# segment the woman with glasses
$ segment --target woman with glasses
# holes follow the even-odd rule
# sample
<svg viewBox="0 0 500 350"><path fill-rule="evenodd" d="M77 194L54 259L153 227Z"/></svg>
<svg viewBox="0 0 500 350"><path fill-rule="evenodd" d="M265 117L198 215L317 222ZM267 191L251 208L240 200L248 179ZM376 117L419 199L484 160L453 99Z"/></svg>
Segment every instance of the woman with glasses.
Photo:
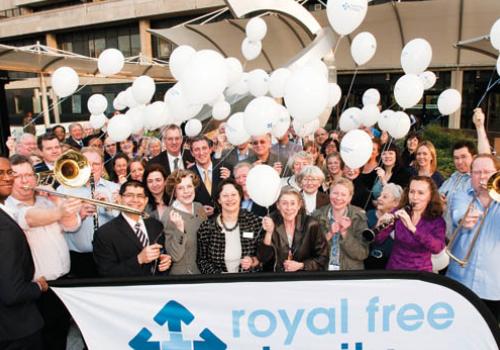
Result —
<svg viewBox="0 0 500 350"><path fill-rule="evenodd" d="M257 216L246 210L240 208L243 197L243 189L232 178L221 180L215 195L216 202L220 207L220 214L202 223L198 231L198 246L197 263L202 274L230 273L259 270L260 262L256 257L257 247L261 240L261 221Z"/></svg>
<svg viewBox="0 0 500 350"><path fill-rule="evenodd" d="M281 192L276 205L278 210L270 216L264 217L262 225L265 232L264 238L259 247L258 253L259 259L262 263L265 271L285 272L308 271L320 271L325 270L328 262L328 252L326 239L320 230L318 221L304 212L302 195L290 186L284 186Z"/></svg>
<svg viewBox="0 0 500 350"><path fill-rule="evenodd" d="M367 218L364 210L351 204L354 191L353 183L349 179L342 178L333 182L330 191L330 204L318 210L312 214L320 223L320 227L322 234L324 234L329 244L328 253L329 259L328 266L328 270L360 270L364 269L364 261L368 256L368 245L362 238L362 233L367 227Z"/></svg>
<svg viewBox="0 0 500 350"><path fill-rule="evenodd" d="M173 201L171 206L167 207L162 215L161 220L165 228L165 249L171 256L173 261L170 274L198 274L200 273L197 263L197 232L200 226L207 218L203 207L200 203L194 202L195 194L195 188L199 185L200 181L199 177L189 170L178 169L168 176L166 183L166 192L172 197Z"/></svg>
<svg viewBox="0 0 500 350"><path fill-rule="evenodd" d="M146 166L143 176L143 181L146 191L145 191L148 198L148 203L145 210L149 215L158 219L162 217L163 213L169 204L169 197L165 192L167 175L163 166L159 164L151 164Z"/></svg>
<svg viewBox="0 0 500 350"><path fill-rule="evenodd" d="M317 209L329 204L328 195L324 193L319 191L323 183L324 179L324 174L321 169L315 166L305 166L302 170L297 179L300 184L302 190L302 194L304 201L304 208L307 214L309 215Z"/></svg>

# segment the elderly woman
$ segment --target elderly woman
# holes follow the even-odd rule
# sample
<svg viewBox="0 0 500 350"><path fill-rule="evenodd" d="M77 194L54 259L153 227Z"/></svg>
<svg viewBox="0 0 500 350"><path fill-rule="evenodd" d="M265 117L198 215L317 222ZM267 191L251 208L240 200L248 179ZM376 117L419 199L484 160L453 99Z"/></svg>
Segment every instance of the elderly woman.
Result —
<svg viewBox="0 0 500 350"><path fill-rule="evenodd" d="M151 137L148 142L147 151L147 158L148 160L153 158L157 156L161 153L162 149L161 146L161 142L158 138L152 137Z"/></svg>
<svg viewBox="0 0 500 350"><path fill-rule="evenodd" d="M299 151L292 156L288 162L289 169L290 168L294 174L289 177L285 177L281 179L281 183L282 187L286 186L290 186L294 188L300 192L300 183L297 182L297 177L300 173L304 166L313 165L313 159L312 155L304 151Z"/></svg>
<svg viewBox="0 0 500 350"><path fill-rule="evenodd" d="M350 204L354 191L353 183L349 179L342 178L333 182L330 191L330 205L323 207L313 213L313 217L316 217L320 223L321 230L329 243L329 257L328 270L360 270L364 269L364 260L368 255L368 245L362 238L362 233L367 227L367 218L364 210Z"/></svg>
<svg viewBox="0 0 500 350"><path fill-rule="evenodd" d="M434 182L438 188L441 186L444 181L444 177L437 170L437 153L435 148L433 144L429 141L422 141L418 146L416 152L416 157L415 166L410 170L411 175L426 176L430 177Z"/></svg>
<svg viewBox="0 0 500 350"><path fill-rule="evenodd" d="M221 180L215 195L216 201L220 207L220 214L202 223L198 231L198 246L197 263L202 274L228 273L259 270L260 262L256 257L257 247L261 240L261 223L259 218L248 210L239 209L243 198L243 189L232 178Z"/></svg>
<svg viewBox="0 0 500 350"><path fill-rule="evenodd" d="M316 166L305 166L302 170L298 176L297 179L299 183L302 190L302 194L304 201L304 208L307 214L309 215L317 209L323 207L329 203L328 195L318 190L321 188L325 178L322 170Z"/></svg>
<svg viewBox="0 0 500 350"><path fill-rule="evenodd" d="M167 175L164 167L160 164L148 164L143 175L143 182L146 186L146 194L148 198L148 204L146 208L147 213L157 219L160 219L163 215L164 211L169 204L169 198L165 190Z"/></svg>
<svg viewBox="0 0 500 350"><path fill-rule="evenodd" d="M165 228L165 249L172 258L173 263L170 270L170 274L199 274L200 272L196 262L197 252L197 232L202 222L208 219L201 203L194 202L195 194L195 188L199 185L200 179L192 172L188 170L178 169L168 176L166 183L166 192L174 199L172 205L166 208L161 218Z"/></svg>
<svg viewBox="0 0 500 350"><path fill-rule="evenodd" d="M277 203L277 211L270 216L263 218L264 238L258 250L258 255L264 266L264 270L293 272L298 271L318 271L325 270L328 262L328 246L324 235L320 230L318 221L305 213L303 209L303 200L299 192L287 185L282 190Z"/></svg>
<svg viewBox="0 0 500 350"><path fill-rule="evenodd" d="M410 182L409 186L405 191L398 210L385 214L379 218L377 225L384 223L391 223L376 236L374 242L379 244L385 241L394 229L394 242L387 269L396 270L415 270L432 272L431 255L440 253L445 248L445 234L446 224L442 217L443 207L436 185L429 176L414 176Z"/></svg>
<svg viewBox="0 0 500 350"><path fill-rule="evenodd" d="M325 180L323 184L323 189L326 193L335 179L336 180L342 177L342 169L344 165L339 152L333 152L327 156L325 161L326 165L326 173Z"/></svg>
<svg viewBox="0 0 500 350"><path fill-rule="evenodd" d="M369 228L373 229L376 225L380 217L387 213L392 212L399 204L403 191L400 185L389 183L384 186L382 191L377 200L376 208L368 211L367 214ZM370 248L370 255L365 261L365 269L384 269L386 265L392 249L393 240L391 236L382 244L371 243Z"/></svg>

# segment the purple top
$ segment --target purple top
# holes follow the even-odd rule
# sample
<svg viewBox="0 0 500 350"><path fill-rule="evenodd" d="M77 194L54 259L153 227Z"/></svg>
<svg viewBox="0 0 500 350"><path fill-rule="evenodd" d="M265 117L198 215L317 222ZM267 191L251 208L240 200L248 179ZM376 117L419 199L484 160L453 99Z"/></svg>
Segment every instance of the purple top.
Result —
<svg viewBox="0 0 500 350"><path fill-rule="evenodd" d="M401 220L397 220L395 224L387 227L376 236L374 243L379 244L385 241L395 226L395 234L393 246L386 269L391 270L407 270L432 271L431 254L437 254L443 250L445 246L445 237L446 225L444 220L440 217L432 219L421 218L416 227L415 235L405 226Z"/></svg>

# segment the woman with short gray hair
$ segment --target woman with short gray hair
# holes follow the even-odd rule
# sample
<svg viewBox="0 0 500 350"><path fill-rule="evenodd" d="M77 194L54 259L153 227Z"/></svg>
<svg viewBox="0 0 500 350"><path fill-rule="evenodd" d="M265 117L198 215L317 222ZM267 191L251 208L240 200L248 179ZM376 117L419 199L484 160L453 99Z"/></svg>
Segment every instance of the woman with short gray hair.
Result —
<svg viewBox="0 0 500 350"><path fill-rule="evenodd" d="M324 193L319 191L325 179L325 176L323 172L318 166L305 166L297 177L297 181L302 189L302 194L304 201L304 207L307 214L310 214L316 210L328 204L329 203L329 199L328 195Z"/></svg>
<svg viewBox="0 0 500 350"><path fill-rule="evenodd" d="M282 187L286 186L290 186L299 191L301 190L300 184L297 180L297 176L301 171L304 166L313 165L313 159L312 155L304 151L301 151L294 154L289 160L287 164L288 168L292 170L293 175L288 177L282 178L281 183Z"/></svg>

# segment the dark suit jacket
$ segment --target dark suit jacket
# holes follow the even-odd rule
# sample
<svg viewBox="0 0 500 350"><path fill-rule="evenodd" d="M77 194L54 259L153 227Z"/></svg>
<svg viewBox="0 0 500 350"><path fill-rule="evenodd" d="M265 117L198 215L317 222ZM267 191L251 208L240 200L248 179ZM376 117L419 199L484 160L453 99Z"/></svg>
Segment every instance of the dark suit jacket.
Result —
<svg viewBox="0 0 500 350"><path fill-rule="evenodd" d="M74 148L77 150L79 150L83 147L71 137L71 136L66 139L65 143ZM82 139L82 144L83 144L84 141Z"/></svg>
<svg viewBox="0 0 500 350"><path fill-rule="evenodd" d="M42 294L37 284L32 282L34 271L34 265L30 249L24 233L17 223L6 213L0 209L0 342L15 340L32 334L42 328L43 324L43 320L34 301Z"/></svg>
<svg viewBox="0 0 500 350"><path fill-rule="evenodd" d="M137 255L141 252L143 248L132 228L122 214L100 227L94 235L93 248L94 259L97 265L98 271L101 276L114 277L151 276L152 274L151 269L154 263L140 265L137 259ZM158 237L162 238L163 224L159 221L153 218L149 218L144 220L149 238L151 244L158 241ZM157 271L157 275L162 274Z"/></svg>
<svg viewBox="0 0 500 350"><path fill-rule="evenodd" d="M282 171L280 175L280 177L286 177L291 176L291 170L288 166L287 168L287 162L288 160L282 155L278 155L274 153L270 152L268 158L264 164L268 165L272 167L273 167L274 163L279 162L282 164ZM250 163L251 163L257 162L259 158L254 153L253 155L249 157L246 161Z"/></svg>
<svg viewBox="0 0 500 350"><path fill-rule="evenodd" d="M36 174L37 173L48 171L50 170L45 162L42 162L34 166L34 170ZM53 187L55 190L61 184L54 178Z"/></svg>
<svg viewBox="0 0 500 350"><path fill-rule="evenodd" d="M151 159L147 164L159 164L163 166L167 174L167 176L170 175L173 170L174 169L170 169L167 153L168 152L164 151L157 156ZM194 160L191 154L188 150L185 150L184 154L182 156L184 167L186 170L188 167L188 162L193 164Z"/></svg>
<svg viewBox="0 0 500 350"><path fill-rule="evenodd" d="M216 164L222 160L222 165L232 171L235 165L241 162L247 162L251 163L254 161L255 157L253 150L249 150L249 155L247 159L241 161L238 159L238 155L237 148L235 147L228 151L223 151L220 159L214 159L215 164Z"/></svg>
<svg viewBox="0 0 500 350"><path fill-rule="evenodd" d="M203 205L207 205L211 206L215 208L216 207L215 202L216 204L215 197L215 193L221 180L220 175L220 166L212 169L212 188L211 195L208 191L204 183L203 182L203 178L195 164L188 169L192 171L200 178L200 183L197 187L195 191L195 202L199 202Z"/></svg>
<svg viewBox="0 0 500 350"><path fill-rule="evenodd" d="M316 209L318 209L326 205L330 204L329 195L323 192L319 191L318 190L316 197Z"/></svg>

